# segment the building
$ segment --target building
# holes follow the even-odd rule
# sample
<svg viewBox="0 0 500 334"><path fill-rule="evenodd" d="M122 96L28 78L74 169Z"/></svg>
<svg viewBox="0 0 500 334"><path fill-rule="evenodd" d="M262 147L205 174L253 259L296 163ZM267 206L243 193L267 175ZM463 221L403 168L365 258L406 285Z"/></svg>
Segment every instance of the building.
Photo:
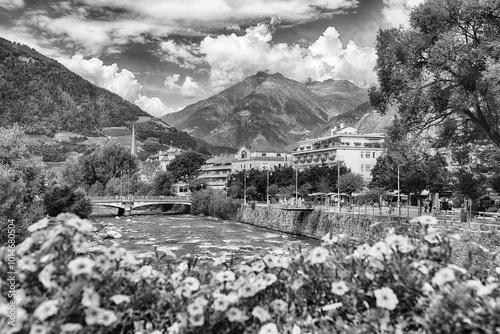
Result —
<svg viewBox="0 0 500 334"><path fill-rule="evenodd" d="M171 147L170 148L164 151L160 151L157 153L148 157L146 160L148 162L153 162L158 161L159 163L159 169L166 171L167 167L173 159L184 152L185 151L179 148Z"/></svg>
<svg viewBox="0 0 500 334"><path fill-rule="evenodd" d="M239 149L232 162L232 172L235 173L244 170L254 169L263 170L268 168L270 169L274 169L274 167L284 167L288 165L290 158L288 154L284 152L280 152L271 148L261 147L255 145L251 147L244 146Z"/></svg>
<svg viewBox="0 0 500 334"><path fill-rule="evenodd" d="M329 136L303 140L298 143L298 147L293 150L292 155L292 160L294 168L302 169L314 166L336 166L339 160L343 162L354 173L361 174L366 182L371 181L371 169L376 165L376 160L383 152L384 134L358 134L355 128L341 126L341 129L333 128Z"/></svg>
<svg viewBox="0 0 500 334"><path fill-rule="evenodd" d="M201 170L198 178L204 180L208 186L214 189L218 190L222 190L226 187L227 183L227 179L232 172L232 162L235 156L231 155L224 155L222 156L213 157L207 160L203 166L201 166Z"/></svg>

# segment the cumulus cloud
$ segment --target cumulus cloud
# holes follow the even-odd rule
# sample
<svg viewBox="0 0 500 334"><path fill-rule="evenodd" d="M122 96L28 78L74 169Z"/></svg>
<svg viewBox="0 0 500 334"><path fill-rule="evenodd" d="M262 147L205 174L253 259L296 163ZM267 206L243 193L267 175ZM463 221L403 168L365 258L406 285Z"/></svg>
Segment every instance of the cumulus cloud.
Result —
<svg viewBox="0 0 500 334"><path fill-rule="evenodd" d="M143 110L156 117L160 117L168 113L177 111L172 108L167 107L159 98L155 97L151 98L140 94L138 98L134 103Z"/></svg>
<svg viewBox="0 0 500 334"><path fill-rule="evenodd" d="M384 7L382 10L382 14L385 20L389 25L393 27L397 27L401 26L408 27L409 25L409 14L411 9L416 6L424 2L424 0L384 0Z"/></svg>
<svg viewBox="0 0 500 334"><path fill-rule="evenodd" d="M247 29L245 34L241 36L233 34L214 37L205 37L200 46L200 51L205 54L205 59L210 67L210 74L211 84L216 92L238 82L260 70L268 70L272 72L279 72L288 77L300 81L305 81L308 77L314 80L339 79L347 79L360 86L365 87L377 80L373 71L376 61L375 49L368 47L360 47L352 40L344 47L335 28L330 27L313 43L307 49L296 44L290 45L283 43L272 44L272 33L269 26L265 24L260 24Z"/></svg>
<svg viewBox="0 0 500 334"><path fill-rule="evenodd" d="M5 9L10 10L22 8L25 6L24 0L0 0L0 7L4 8Z"/></svg>
<svg viewBox="0 0 500 334"><path fill-rule="evenodd" d="M119 69L118 64L106 65L98 58L86 59L81 55L75 55L70 58L58 58L59 61L70 70L78 74L95 85L106 89L135 104L145 111L155 116L160 116L170 112L174 112L175 110L166 106L158 97L149 97L141 94L142 86L137 80L134 74L130 71L126 69Z"/></svg>
<svg viewBox="0 0 500 334"><path fill-rule="evenodd" d="M178 65L180 67L189 69L193 69L200 64L204 62L199 52L199 46L192 44L179 44L172 40L168 40L160 43L161 56L164 61L168 61Z"/></svg>
<svg viewBox="0 0 500 334"><path fill-rule="evenodd" d="M178 92L184 97L188 98L192 98L196 97L200 95L204 92L203 88L195 81L190 76L186 76L182 85L179 84L180 78L180 74L174 74L166 77L164 82L164 86L171 92Z"/></svg>

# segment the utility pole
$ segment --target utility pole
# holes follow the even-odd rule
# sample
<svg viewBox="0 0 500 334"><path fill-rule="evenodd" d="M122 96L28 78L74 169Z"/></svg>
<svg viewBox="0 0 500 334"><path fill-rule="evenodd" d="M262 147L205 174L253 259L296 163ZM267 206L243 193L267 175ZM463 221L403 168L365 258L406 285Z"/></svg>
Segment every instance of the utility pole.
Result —
<svg viewBox="0 0 500 334"><path fill-rule="evenodd" d="M298 168L296 170L295 185L296 185L295 189L296 197L295 195L296 203L298 203Z"/></svg>
<svg viewBox="0 0 500 334"><path fill-rule="evenodd" d="M270 172L268 167L267 172L267 193L266 191L267 197L267 202L266 200L268 207L270 203L269 202L269 180Z"/></svg>
<svg viewBox="0 0 500 334"><path fill-rule="evenodd" d="M400 194L400 165L398 165L397 167L398 185L397 183L398 189L398 197L397 202L398 200L398 204L399 218L401 215L401 211Z"/></svg>
<svg viewBox="0 0 500 334"><path fill-rule="evenodd" d="M246 173L246 169L242 172L244 172L244 177L243 175L244 179L244 204L245 206L247 202L246 199L246 177L247 177Z"/></svg>

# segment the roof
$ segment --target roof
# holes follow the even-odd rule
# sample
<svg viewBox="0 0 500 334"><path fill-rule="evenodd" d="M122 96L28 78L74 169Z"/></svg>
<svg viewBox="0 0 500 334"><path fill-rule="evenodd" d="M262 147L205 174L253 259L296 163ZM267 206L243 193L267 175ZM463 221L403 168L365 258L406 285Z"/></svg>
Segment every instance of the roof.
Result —
<svg viewBox="0 0 500 334"><path fill-rule="evenodd" d="M218 156L210 158L204 163L207 164L228 164L232 162L234 160L234 156L230 155L230 156L225 155L227 156Z"/></svg>

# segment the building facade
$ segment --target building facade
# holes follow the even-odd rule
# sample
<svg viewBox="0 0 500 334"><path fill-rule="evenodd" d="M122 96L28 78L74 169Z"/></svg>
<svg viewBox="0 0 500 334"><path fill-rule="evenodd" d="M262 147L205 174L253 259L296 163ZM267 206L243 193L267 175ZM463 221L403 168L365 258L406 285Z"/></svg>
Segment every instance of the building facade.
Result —
<svg viewBox="0 0 500 334"><path fill-rule="evenodd" d="M223 156L213 157L207 160L203 166L201 166L201 170L198 178L204 180L208 186L214 189L219 190L224 190L227 184L227 180L229 176L232 172L232 162L235 156L231 155L225 155Z"/></svg>
<svg viewBox="0 0 500 334"><path fill-rule="evenodd" d="M383 147L384 139L384 134L358 134L356 129L351 127L344 127L339 129L333 128L329 136L321 137L300 141L292 153L292 160L294 168L298 168L300 170L314 166L336 166L339 160L354 173L361 174L366 182L371 181L371 169L376 165L376 160L384 151Z"/></svg>
<svg viewBox="0 0 500 334"><path fill-rule="evenodd" d="M164 151L160 151L157 153L148 157L146 160L148 162L159 162L159 169L163 171L166 171L167 167L173 159L179 155L185 152L184 150L178 148L172 147L170 147L170 148Z"/></svg>
<svg viewBox="0 0 500 334"><path fill-rule="evenodd" d="M271 171L275 167L284 167L288 165L291 157L285 152L279 152L275 150L256 147L249 147L243 146L236 153L232 162L232 172L234 173L245 170L256 169L260 170L271 169Z"/></svg>

